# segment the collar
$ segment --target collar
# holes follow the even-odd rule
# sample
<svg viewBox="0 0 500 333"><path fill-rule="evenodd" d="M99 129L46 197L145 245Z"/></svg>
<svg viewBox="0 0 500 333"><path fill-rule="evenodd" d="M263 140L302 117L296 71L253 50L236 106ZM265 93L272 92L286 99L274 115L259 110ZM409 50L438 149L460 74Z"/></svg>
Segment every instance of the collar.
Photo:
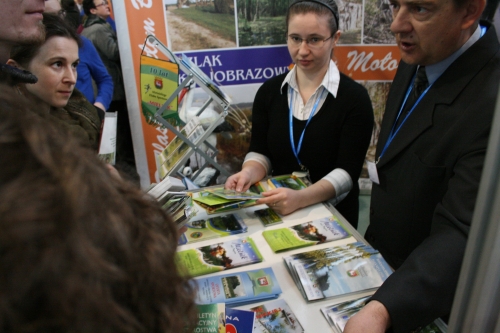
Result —
<svg viewBox="0 0 500 333"><path fill-rule="evenodd" d="M469 48L476 42L480 39L481 35L481 27L478 23L478 26L475 31L467 41L462 47L447 58L438 63L432 65L428 65L425 69L429 84L433 84L444 72L451 64Z"/></svg>
<svg viewBox="0 0 500 333"><path fill-rule="evenodd" d="M37 83L38 79L35 75L28 71L21 69L5 64L0 64L0 72L2 79L2 81L7 80L13 84L22 83L28 83L32 84Z"/></svg>
<svg viewBox="0 0 500 333"><path fill-rule="evenodd" d="M320 85L322 86L335 97L336 97L338 90L340 79L340 73L334 61L330 60L329 66L325 75ZM280 88L281 93L285 84L289 84L294 90L298 91L298 87L296 79L296 66L294 66L292 70L287 74Z"/></svg>

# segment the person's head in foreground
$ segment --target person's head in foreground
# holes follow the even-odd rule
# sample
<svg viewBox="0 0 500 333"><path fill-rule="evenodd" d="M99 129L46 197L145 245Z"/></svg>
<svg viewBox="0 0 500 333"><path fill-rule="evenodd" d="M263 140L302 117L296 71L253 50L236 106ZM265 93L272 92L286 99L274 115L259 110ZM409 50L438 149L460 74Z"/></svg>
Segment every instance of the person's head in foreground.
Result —
<svg viewBox="0 0 500 333"><path fill-rule="evenodd" d="M11 109L1 101L0 126L0 256L0 332L182 332L193 308L193 293L186 279L179 274L174 261L177 241L177 227L160 207L132 185L110 176L108 171L92 152L81 148L71 138L56 130L47 122L33 114Z"/></svg>

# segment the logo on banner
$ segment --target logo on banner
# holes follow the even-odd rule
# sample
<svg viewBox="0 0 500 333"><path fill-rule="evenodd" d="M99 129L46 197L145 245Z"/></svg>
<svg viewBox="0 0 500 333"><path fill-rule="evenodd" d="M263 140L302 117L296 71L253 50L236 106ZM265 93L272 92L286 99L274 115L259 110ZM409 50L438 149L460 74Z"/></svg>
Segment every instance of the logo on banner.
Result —
<svg viewBox="0 0 500 333"><path fill-rule="evenodd" d="M155 76L154 82L155 88L160 89L164 88L163 87L163 82L162 78L156 77Z"/></svg>

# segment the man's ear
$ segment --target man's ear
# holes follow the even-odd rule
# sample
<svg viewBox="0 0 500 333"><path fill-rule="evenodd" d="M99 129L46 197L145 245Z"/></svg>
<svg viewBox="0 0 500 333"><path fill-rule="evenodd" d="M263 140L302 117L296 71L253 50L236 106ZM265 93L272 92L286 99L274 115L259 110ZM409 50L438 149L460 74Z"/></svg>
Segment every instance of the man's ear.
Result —
<svg viewBox="0 0 500 333"><path fill-rule="evenodd" d="M91 14L96 15L97 11L97 9L95 8L91 8L90 11Z"/></svg>
<svg viewBox="0 0 500 333"><path fill-rule="evenodd" d="M462 29L467 29L474 25L479 19L486 5L486 0L469 0L467 4L465 6L465 16L463 17L462 24Z"/></svg>
<svg viewBox="0 0 500 333"><path fill-rule="evenodd" d="M23 69L24 69L23 67L14 60L12 59L7 59L9 60L5 63L8 65L16 68Z"/></svg>

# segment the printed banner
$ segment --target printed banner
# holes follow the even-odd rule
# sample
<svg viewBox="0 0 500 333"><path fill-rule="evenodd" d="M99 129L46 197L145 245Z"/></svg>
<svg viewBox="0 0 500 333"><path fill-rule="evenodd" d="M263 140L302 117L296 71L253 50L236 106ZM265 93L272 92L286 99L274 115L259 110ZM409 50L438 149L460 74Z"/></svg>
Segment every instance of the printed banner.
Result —
<svg viewBox="0 0 500 333"><path fill-rule="evenodd" d="M141 102L142 112L148 124L158 124L158 122L154 117L159 108L164 105L178 87L179 78L179 66L175 63L145 56L141 56ZM175 127L182 124L178 114L178 99L176 96L173 101L167 106L166 110L162 112L162 117Z"/></svg>

